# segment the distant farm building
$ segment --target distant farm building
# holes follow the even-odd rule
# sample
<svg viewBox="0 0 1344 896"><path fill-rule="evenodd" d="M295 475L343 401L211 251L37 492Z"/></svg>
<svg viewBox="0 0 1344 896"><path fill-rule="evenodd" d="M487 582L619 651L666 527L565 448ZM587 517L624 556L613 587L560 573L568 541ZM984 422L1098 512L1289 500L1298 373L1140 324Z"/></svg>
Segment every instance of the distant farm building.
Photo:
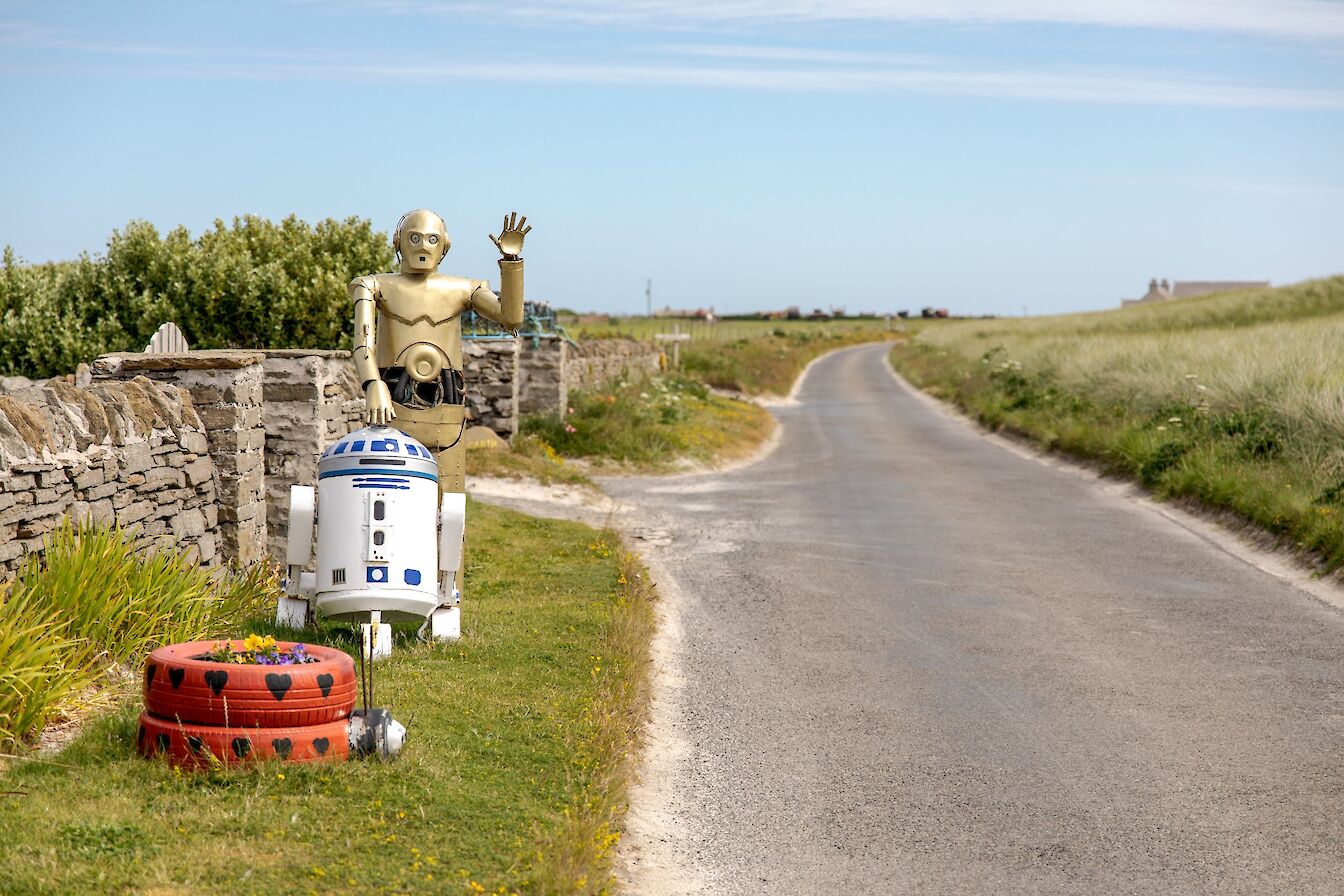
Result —
<svg viewBox="0 0 1344 896"><path fill-rule="evenodd" d="M652 315L656 318L671 318L694 319L713 321L716 315L713 307L690 309L676 309L666 305L663 309L655 309Z"/></svg>
<svg viewBox="0 0 1344 896"><path fill-rule="evenodd" d="M1149 285L1148 292L1140 299L1122 299L1122 307L1181 298L1187 298L1214 293L1227 292L1270 287L1270 281L1198 281L1176 282L1172 287L1166 279L1152 279Z"/></svg>

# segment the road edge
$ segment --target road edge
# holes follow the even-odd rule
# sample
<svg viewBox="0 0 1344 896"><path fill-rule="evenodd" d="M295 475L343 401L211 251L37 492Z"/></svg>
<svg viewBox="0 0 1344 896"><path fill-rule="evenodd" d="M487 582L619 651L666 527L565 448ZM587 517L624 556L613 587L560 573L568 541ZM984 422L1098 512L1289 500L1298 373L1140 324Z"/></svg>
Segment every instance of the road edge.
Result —
<svg viewBox="0 0 1344 896"><path fill-rule="evenodd" d="M1110 495L1119 497L1177 525L1224 553L1293 587L1334 610L1344 612L1344 587L1315 576L1297 559L1281 550L1271 550L1251 542L1241 533L1229 528L1216 520L1155 499L1137 483L1105 476L1093 468L1057 454L1047 452L990 430L952 404L931 396L902 377L891 364L889 350L882 354L881 363L902 390L941 416L959 423L983 439L1022 458L1087 480Z"/></svg>

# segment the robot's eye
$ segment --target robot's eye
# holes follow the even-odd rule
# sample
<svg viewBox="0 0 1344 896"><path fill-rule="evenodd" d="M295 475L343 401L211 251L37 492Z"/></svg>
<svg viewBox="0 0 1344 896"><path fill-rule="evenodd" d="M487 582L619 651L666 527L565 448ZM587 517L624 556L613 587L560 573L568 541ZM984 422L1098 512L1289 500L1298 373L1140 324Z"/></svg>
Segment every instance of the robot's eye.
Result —
<svg viewBox="0 0 1344 896"><path fill-rule="evenodd" d="M410 239L411 243L415 244L419 244L421 242L421 238L419 234L411 234Z"/></svg>
<svg viewBox="0 0 1344 896"><path fill-rule="evenodd" d="M439 239L437 235L432 234L427 237L429 244L434 245L438 243Z"/></svg>

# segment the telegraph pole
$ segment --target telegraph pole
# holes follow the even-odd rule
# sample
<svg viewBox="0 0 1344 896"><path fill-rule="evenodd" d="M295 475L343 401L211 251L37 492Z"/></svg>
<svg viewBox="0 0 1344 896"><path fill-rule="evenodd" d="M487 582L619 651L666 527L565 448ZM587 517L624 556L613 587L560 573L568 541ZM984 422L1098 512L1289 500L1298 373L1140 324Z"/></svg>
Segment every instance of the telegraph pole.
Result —
<svg viewBox="0 0 1344 896"><path fill-rule="evenodd" d="M652 318L652 301L651 297L652 291L652 282L650 278L646 282L646 316Z"/></svg>

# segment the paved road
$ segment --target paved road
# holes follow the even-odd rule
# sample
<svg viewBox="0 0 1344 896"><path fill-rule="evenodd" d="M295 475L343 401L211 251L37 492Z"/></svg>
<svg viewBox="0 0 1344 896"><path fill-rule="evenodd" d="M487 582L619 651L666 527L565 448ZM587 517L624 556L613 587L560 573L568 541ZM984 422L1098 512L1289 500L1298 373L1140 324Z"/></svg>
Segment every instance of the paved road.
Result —
<svg viewBox="0 0 1344 896"><path fill-rule="evenodd" d="M667 676L646 784L636 795L631 848L635 893L798 894L865 893L1344 893L1344 614L1230 556L1174 522L1077 474L1052 469L1003 449L904 391L885 369L882 346L829 355L813 367L794 406L781 408L782 443L760 463L732 472L659 481L625 479L603 483L665 537L650 553L675 580L674 637L661 661Z"/></svg>

